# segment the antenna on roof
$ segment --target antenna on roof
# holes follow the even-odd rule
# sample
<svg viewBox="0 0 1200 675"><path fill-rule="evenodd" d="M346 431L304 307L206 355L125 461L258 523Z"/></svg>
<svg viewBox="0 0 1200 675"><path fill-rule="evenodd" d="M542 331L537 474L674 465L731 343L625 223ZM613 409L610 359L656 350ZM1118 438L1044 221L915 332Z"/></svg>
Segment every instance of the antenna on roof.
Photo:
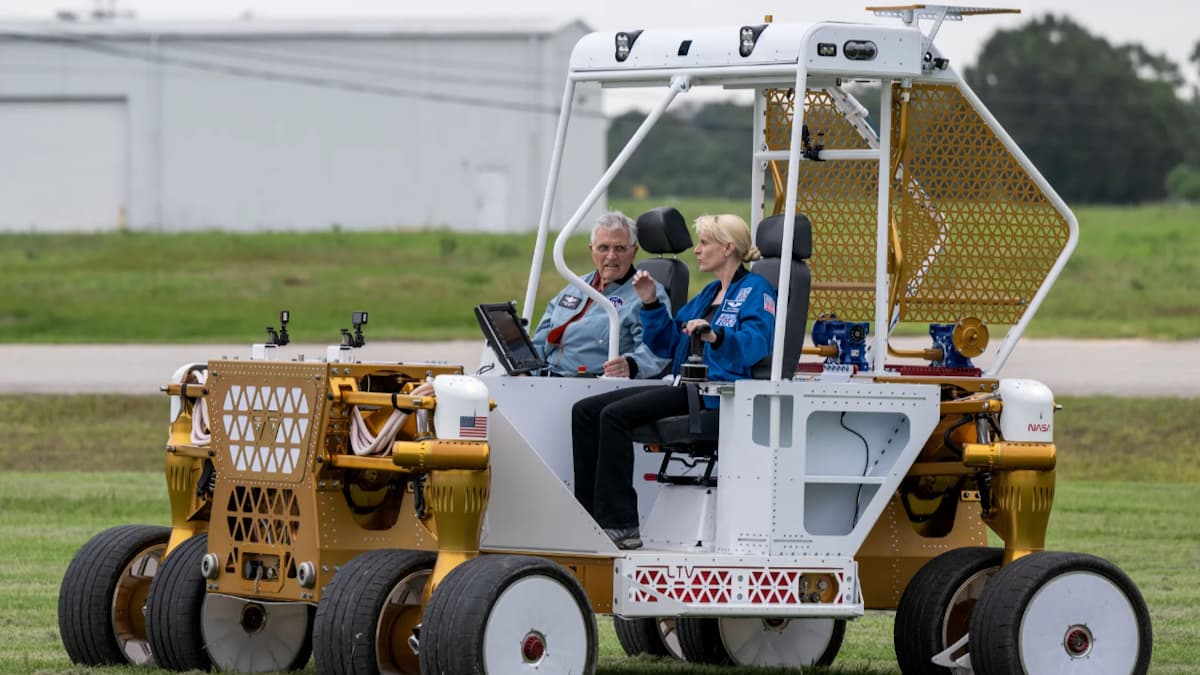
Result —
<svg viewBox="0 0 1200 675"><path fill-rule="evenodd" d="M922 47L925 58L923 65L924 70L928 72L934 65L930 48L944 20L961 21L964 16L999 14L1019 14L1021 9L938 5L915 4L899 6L869 6L864 9L882 17L900 18L906 26L915 26L919 29L919 23L922 19L934 21L933 25L928 34L924 36ZM947 61L937 67L944 68Z"/></svg>

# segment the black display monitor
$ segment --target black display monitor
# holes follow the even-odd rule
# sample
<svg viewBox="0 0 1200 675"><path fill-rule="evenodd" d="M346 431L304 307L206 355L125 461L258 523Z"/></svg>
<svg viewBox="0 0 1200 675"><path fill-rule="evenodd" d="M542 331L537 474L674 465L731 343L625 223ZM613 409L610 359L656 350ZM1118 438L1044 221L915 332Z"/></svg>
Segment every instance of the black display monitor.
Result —
<svg viewBox="0 0 1200 675"><path fill-rule="evenodd" d="M543 369L546 365L545 361L538 352L516 311L515 303L482 303L475 308L475 314L488 343L509 375L525 374Z"/></svg>

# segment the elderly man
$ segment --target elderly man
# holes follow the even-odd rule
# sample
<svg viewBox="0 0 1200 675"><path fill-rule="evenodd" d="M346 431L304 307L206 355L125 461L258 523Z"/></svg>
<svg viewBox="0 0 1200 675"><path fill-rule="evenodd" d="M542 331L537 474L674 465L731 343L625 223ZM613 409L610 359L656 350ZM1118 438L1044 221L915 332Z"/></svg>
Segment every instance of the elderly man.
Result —
<svg viewBox="0 0 1200 675"><path fill-rule="evenodd" d="M596 270L583 278L616 306L620 322L618 356L608 360L609 321L606 312L574 286L568 285L551 300L533 335L533 341L545 357L551 376L602 375L613 377L642 378L657 376L670 361L657 356L643 343L640 313L642 304L631 282L635 272L633 264L637 249L637 226L631 219L619 212L610 212L601 216L592 231L590 249ZM659 301L670 306L662 284L657 284L656 291Z"/></svg>

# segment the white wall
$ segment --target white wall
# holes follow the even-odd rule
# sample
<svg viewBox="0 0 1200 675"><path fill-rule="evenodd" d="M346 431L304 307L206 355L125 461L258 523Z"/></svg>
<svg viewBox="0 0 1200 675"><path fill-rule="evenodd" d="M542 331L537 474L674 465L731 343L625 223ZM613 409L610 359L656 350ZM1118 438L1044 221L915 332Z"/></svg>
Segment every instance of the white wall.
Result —
<svg viewBox="0 0 1200 675"><path fill-rule="evenodd" d="M518 231L536 228L569 51L584 29L576 23L556 32L489 36L189 35L93 36L66 44L0 40L0 111L16 96L33 106L21 117L0 114L26 150L41 148L43 194L65 190L53 167L68 167L66 157L95 157L91 164L108 165L118 156L125 166L112 169L130 227L148 229L291 229L427 227ZM573 120L554 228L566 220L604 168L604 120ZM124 102L126 127L98 133L53 135L65 108L53 100L77 100L83 96ZM0 229L70 226L39 199L0 200ZM35 175L26 159L3 159L5 175L22 170ZM599 112L600 98L593 92L584 105ZM111 208L92 198L94 211ZM102 220L78 228L106 226Z"/></svg>
<svg viewBox="0 0 1200 675"><path fill-rule="evenodd" d="M0 229L33 231L110 230L125 226L128 176L127 104L123 99L74 99L0 100L0 195Z"/></svg>

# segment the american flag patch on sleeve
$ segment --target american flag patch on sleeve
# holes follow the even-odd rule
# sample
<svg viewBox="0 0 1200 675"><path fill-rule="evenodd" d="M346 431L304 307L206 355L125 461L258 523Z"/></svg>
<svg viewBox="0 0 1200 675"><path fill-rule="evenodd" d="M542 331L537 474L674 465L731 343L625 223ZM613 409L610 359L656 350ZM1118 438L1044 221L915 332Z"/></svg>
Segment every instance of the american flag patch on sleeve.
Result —
<svg viewBox="0 0 1200 675"><path fill-rule="evenodd" d="M487 438L488 418L485 416L460 416L459 429L459 436L466 438Z"/></svg>
<svg viewBox="0 0 1200 675"><path fill-rule="evenodd" d="M775 316L775 303L774 299L769 296L764 294L764 309L772 315Z"/></svg>

